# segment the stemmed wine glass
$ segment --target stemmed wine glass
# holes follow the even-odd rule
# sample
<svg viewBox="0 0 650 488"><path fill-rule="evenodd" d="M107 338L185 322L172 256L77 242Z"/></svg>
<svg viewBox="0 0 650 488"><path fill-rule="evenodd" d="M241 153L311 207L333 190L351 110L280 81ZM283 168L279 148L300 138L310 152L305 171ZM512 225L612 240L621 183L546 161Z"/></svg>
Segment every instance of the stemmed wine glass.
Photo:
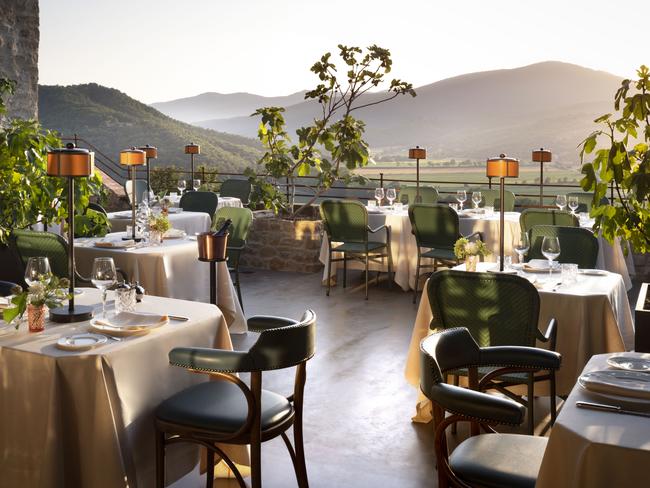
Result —
<svg viewBox="0 0 650 488"><path fill-rule="evenodd" d="M457 193L456 198L459 203L460 207L460 211L462 211L464 202L467 200L467 195L465 190L458 190Z"/></svg>
<svg viewBox="0 0 650 488"><path fill-rule="evenodd" d="M392 208L393 203L396 198L396 192L394 188L388 188L386 192L386 198L388 199L389 203L389 204Z"/></svg>
<svg viewBox="0 0 650 488"><path fill-rule="evenodd" d="M541 250L543 255L548 259L549 265L549 280L551 279L552 273L553 261L559 257L561 251L558 237L553 237L547 236L543 238Z"/></svg>
<svg viewBox="0 0 650 488"><path fill-rule="evenodd" d="M524 255L528 252L530 247L528 235L526 232L522 232L519 240L515 244L514 249L518 256L518 262L523 264L524 260Z"/></svg>
<svg viewBox="0 0 650 488"><path fill-rule="evenodd" d="M181 196L186 188L186 181L183 179L179 179L177 183L177 187L179 191L179 193Z"/></svg>
<svg viewBox="0 0 650 488"><path fill-rule="evenodd" d="M98 288L102 293L102 314L103 318L106 318L106 304L107 290L117 282L117 274L113 258L109 257L100 257L94 259L91 280L92 284Z"/></svg>
<svg viewBox="0 0 650 488"><path fill-rule="evenodd" d="M47 257L30 257L28 260L25 272L25 281L29 287L30 286L42 280L44 283L49 283L51 275L51 270L49 261Z"/></svg>
<svg viewBox="0 0 650 488"><path fill-rule="evenodd" d="M193 179L193 181L192 182L194 191L198 191L201 185L201 180L199 179Z"/></svg>
<svg viewBox="0 0 650 488"><path fill-rule="evenodd" d="M474 208L477 209L479 208L479 205L482 200L482 195L480 191L476 191L472 193L472 201L474 205Z"/></svg>
<svg viewBox="0 0 650 488"><path fill-rule="evenodd" d="M567 204L567 200L566 195L557 195L556 200L556 207L557 205L561 212L562 211L566 208Z"/></svg>
<svg viewBox="0 0 650 488"><path fill-rule="evenodd" d="M382 200L383 200L385 195L384 193L384 189L380 187L375 189L375 198L377 201L377 206L380 207L381 205Z"/></svg>
<svg viewBox="0 0 650 488"><path fill-rule="evenodd" d="M577 196L570 196L568 199L568 207L570 208L572 215L576 215L576 211L579 205L578 198Z"/></svg>

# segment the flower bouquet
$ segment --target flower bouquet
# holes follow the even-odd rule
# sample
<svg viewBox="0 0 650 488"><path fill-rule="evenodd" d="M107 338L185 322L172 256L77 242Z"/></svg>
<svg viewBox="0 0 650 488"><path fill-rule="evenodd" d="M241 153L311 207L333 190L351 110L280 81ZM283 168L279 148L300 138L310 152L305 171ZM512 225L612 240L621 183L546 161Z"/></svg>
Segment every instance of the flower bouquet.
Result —
<svg viewBox="0 0 650 488"><path fill-rule="evenodd" d="M476 271L477 264L481 256L486 256L491 253L486 246L481 240L471 241L465 237L461 237L455 242L454 249L454 253L457 259L461 260L465 260L466 271Z"/></svg>
<svg viewBox="0 0 650 488"><path fill-rule="evenodd" d="M12 291L13 297L11 301L15 306L4 310L3 315L5 321L9 323L17 317L22 318L26 309L27 310L29 327L30 332L35 332L42 331L44 327L45 316L48 308L55 308L61 306L62 302L72 297L68 292L69 282L66 278L59 279L50 274L40 276L38 280L30 284L27 290L23 290L18 284ZM16 321L16 330L20 322Z"/></svg>

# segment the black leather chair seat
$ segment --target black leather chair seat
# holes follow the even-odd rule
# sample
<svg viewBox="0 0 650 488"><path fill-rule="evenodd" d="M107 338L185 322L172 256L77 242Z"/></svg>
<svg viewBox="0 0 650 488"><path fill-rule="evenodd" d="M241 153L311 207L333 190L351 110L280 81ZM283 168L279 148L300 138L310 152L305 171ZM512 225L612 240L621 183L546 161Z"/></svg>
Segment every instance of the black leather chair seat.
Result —
<svg viewBox="0 0 650 488"><path fill-rule="evenodd" d="M469 484L482 486L488 488L534 488L547 443L547 438L535 436L508 434L486 434L469 438L459 445L450 456L450 464L453 471L462 479Z"/></svg>
<svg viewBox="0 0 650 488"><path fill-rule="evenodd" d="M244 425L248 412L248 407L244 394L235 384L225 381L210 381L196 385L178 393L165 401L159 406L156 415L159 420L194 428L210 430L215 432L234 433ZM280 395L266 390L262 390L261 426L263 431L271 428L286 419L293 412L293 407L286 398Z"/></svg>

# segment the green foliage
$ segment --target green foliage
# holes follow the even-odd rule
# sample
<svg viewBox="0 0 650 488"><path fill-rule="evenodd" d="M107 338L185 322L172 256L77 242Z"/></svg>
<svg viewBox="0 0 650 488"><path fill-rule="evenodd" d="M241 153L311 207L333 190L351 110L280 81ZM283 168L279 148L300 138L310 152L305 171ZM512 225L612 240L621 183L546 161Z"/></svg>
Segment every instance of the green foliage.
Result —
<svg viewBox="0 0 650 488"><path fill-rule="evenodd" d="M38 307L45 305L50 308L57 308L63 301L72 297L66 290L69 286L69 282L67 278L59 278L51 274L39 276L39 280L29 286L28 290L24 290L20 287L11 291L15 293L12 302L15 306L4 310L3 315L3 319L8 323L16 318L23 316L28 303ZM16 330L20 323L16 323Z"/></svg>
<svg viewBox="0 0 650 488"><path fill-rule="evenodd" d="M386 94L381 98L362 96L370 90L378 87L391 70L392 62L389 50L373 45L364 51L360 48L339 45L339 55L344 64L342 77L331 59L331 53L326 53L311 67L311 71L318 76L319 82L316 88L305 93L305 99L317 101L321 109L321 116L313 121L312 125L297 129L298 142L294 144L287 133L282 107L267 107L258 109L253 115L261 118L257 135L266 151L258 162L266 173L257 178L252 170L246 173L258 192L252 197L277 212L281 208L287 209L294 217L313 202L321 194L339 180L351 181L360 178L349 174L352 170L366 166L369 159L368 145L363 139L365 124L351 115L355 110L379 104L405 94L415 95L412 85L397 79L391 80ZM310 201L294 212L294 200L296 185L296 177L313 176L317 179L315 195ZM269 178L273 181L288 179L290 191L288 200L273 184L268 182Z"/></svg>
<svg viewBox="0 0 650 488"><path fill-rule="evenodd" d="M75 215L75 237L104 237L110 230L110 222L105 214L91 209L86 209L85 213Z"/></svg>
<svg viewBox="0 0 650 488"><path fill-rule="evenodd" d="M591 133L580 145L581 151L581 159L583 163L586 155L593 154L592 162L583 164L581 185L584 190L595 192L590 215L595 218L595 229L600 230L605 238L612 243L617 236L631 243L635 251L642 253L650 252L650 205L648 201L650 193L650 70L645 66L641 66L637 72L638 80L624 80L615 95L614 107L616 114L606 114L596 119L594 122L605 127ZM621 204L602 204L601 199L607 195L607 189L612 184ZM598 145L601 140L607 141L605 145Z"/></svg>

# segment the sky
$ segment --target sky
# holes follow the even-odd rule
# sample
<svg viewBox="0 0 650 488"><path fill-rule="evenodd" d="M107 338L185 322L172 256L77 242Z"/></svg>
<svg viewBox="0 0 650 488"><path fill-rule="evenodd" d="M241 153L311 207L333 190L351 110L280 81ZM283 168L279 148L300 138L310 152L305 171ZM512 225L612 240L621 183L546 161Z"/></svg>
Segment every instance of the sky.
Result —
<svg viewBox="0 0 650 488"><path fill-rule="evenodd" d="M40 83L64 85L93 82L118 89L145 103L170 100L210 91L223 93L246 92L269 96L284 95L316 86L317 80L308 68L325 52L335 51L338 44L365 46L376 44L390 50L394 61L392 75L412 83L416 87L465 73L517 67L548 60L569 62L631 78L640 64L650 64L645 21L650 15L650 0L629 0L623 9L611 0L467 0L463 1L417 0L102 0L40 0L41 34L39 60Z"/></svg>

